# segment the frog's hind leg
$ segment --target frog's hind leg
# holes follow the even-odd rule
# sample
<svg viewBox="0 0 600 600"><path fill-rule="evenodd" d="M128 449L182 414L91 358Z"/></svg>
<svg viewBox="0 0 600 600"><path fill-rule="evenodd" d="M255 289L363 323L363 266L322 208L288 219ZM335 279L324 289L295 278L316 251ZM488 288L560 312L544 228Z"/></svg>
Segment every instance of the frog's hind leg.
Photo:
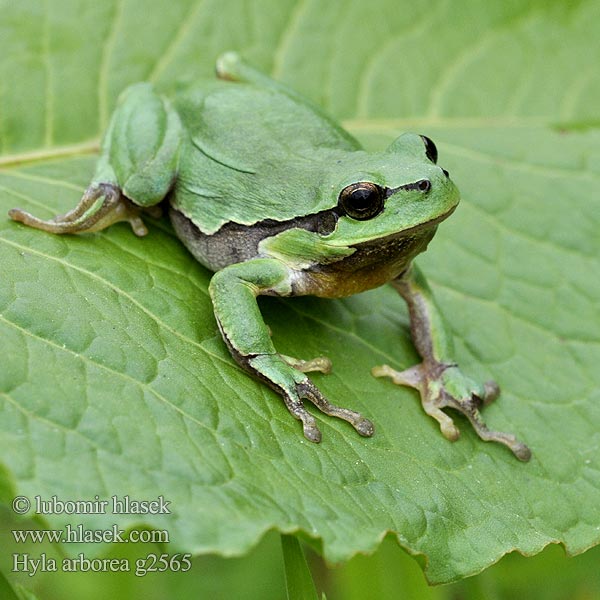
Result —
<svg viewBox="0 0 600 600"><path fill-rule="evenodd" d="M128 221L136 235L143 236L148 232L140 216L141 208L135 205L122 194L120 188L111 184L99 184L91 186L86 190L77 206L65 214L57 216L49 220L42 220L21 209L14 208L9 211L10 218L34 228L56 234L93 232L101 230L117 222Z"/></svg>
<svg viewBox="0 0 600 600"><path fill-rule="evenodd" d="M292 88L281 82L273 79L244 61L238 53L230 51L219 56L216 63L216 74L219 79L227 81L253 84L257 86L284 94L296 102L309 108L311 112L319 116L323 121L324 125L335 130L343 143L350 149L360 150L361 146L346 130L341 127L319 106Z"/></svg>
<svg viewBox="0 0 600 600"><path fill-rule="evenodd" d="M226 81L246 83L251 83L269 89L275 90L284 93L297 99L305 103L308 100L292 88L280 82L273 79L263 72L244 61L240 55L234 51L230 51L222 54L217 58L215 69L217 78Z"/></svg>
<svg viewBox="0 0 600 600"><path fill-rule="evenodd" d="M260 87L280 92L294 99L299 102L308 105L322 114L322 109L310 101L295 90L285 84L273 79L263 72L244 61L238 53L233 51L222 53L217 59L215 69L217 77L221 80L242 83L249 83L257 85Z"/></svg>

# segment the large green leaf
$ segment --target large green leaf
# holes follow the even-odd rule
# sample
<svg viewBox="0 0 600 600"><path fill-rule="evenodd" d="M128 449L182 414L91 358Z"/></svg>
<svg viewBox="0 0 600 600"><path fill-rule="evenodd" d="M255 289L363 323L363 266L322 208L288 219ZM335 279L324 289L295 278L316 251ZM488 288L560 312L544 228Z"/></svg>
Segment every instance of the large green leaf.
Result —
<svg viewBox="0 0 600 600"><path fill-rule="evenodd" d="M309 444L276 395L245 375L231 360L218 334L206 290L210 274L189 257L166 223L155 222L148 236L138 240L124 224L90 236L55 237L2 219L0 223L0 325L1 331L0 430L3 494L82 499L123 495L148 500L162 495L171 502L169 515L46 515L51 527L82 522L87 527L133 526L141 522L170 531L171 550L243 554L270 527L319 539L325 556L334 562L374 548L390 529L411 553L423 555L429 580L440 583L475 573L514 548L529 555L558 540L575 554L600 541L600 153L598 69L600 6L597 2L442 2L267 0L143 1L28 0L0 3L0 213L19 205L45 218L74 206L92 172L98 139L118 93L129 83L147 78L165 87L178 79L211 74L217 53L231 48L324 105L371 148L381 147L405 128L425 133L437 141L441 157L465 197L421 261L456 336L458 360L472 376L497 379L504 391L499 401L484 411L490 426L515 433L533 448L533 461L522 465L503 447L482 443L461 419L462 437L455 445L445 441L412 392L369 376L369 367L384 362L405 368L418 360L408 337L406 308L391 290L382 289L342 301L268 299L260 303L280 352L305 358L325 353L334 360L334 374L314 377L327 396L372 418L378 430L373 439L360 439L347 425L329 419L322 423L323 444Z"/></svg>

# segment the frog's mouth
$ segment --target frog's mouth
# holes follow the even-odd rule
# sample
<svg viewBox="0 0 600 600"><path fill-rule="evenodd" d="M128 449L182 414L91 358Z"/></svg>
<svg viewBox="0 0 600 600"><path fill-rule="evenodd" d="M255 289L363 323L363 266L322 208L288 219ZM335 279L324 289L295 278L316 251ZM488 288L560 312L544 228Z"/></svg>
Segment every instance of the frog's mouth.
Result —
<svg viewBox="0 0 600 600"><path fill-rule="evenodd" d="M365 241L352 244L351 247L358 249L365 248L370 246L383 244L389 241L398 240L404 238L417 238L430 231L432 237L439 223L440 223L449 217L455 210L458 205L454 205L449 210L434 218L398 232Z"/></svg>

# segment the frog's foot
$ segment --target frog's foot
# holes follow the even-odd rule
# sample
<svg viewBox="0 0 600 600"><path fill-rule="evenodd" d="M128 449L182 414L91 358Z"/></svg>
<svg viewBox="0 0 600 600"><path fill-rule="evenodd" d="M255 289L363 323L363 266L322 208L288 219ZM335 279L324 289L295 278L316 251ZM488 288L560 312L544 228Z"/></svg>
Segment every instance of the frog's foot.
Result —
<svg viewBox="0 0 600 600"><path fill-rule="evenodd" d="M301 399L306 399L313 403L320 411L328 415L342 419L350 423L361 436L370 437L374 434L374 427L371 421L354 411L340 407L329 402L312 382L307 378L295 385L295 394L284 393L283 397L286 407L295 418L302 421L304 436L309 440L317 443L321 441L321 433L313 416L303 406Z"/></svg>
<svg viewBox="0 0 600 600"><path fill-rule="evenodd" d="M56 234L93 232L101 230L116 222L123 221L128 221L136 235L144 237L148 232L140 216L141 209L121 194L121 189L111 184L97 184L88 188L75 208L63 215L59 215L49 220L42 220L20 209L11 209L8 213L11 219L25 224L31 227Z"/></svg>
<svg viewBox="0 0 600 600"><path fill-rule="evenodd" d="M450 407L460 412L468 418L479 437L485 441L494 441L506 445L520 461L530 461L531 451L526 445L518 441L513 435L489 430L482 419L478 408L491 402L499 395L499 388L495 382L488 382L480 387L463 375L455 365L424 362L401 372L396 371L387 365L373 367L372 374L376 377L390 377L395 384L409 386L419 390L423 407L426 413L439 422L442 435L452 441L457 440L460 434L452 419L440 409Z"/></svg>
<svg viewBox="0 0 600 600"><path fill-rule="evenodd" d="M326 374L331 373L332 367L331 361L326 357L319 357L309 360L298 359L282 354L278 354L284 361L286 363L297 370L304 373L317 371Z"/></svg>
<svg viewBox="0 0 600 600"><path fill-rule="evenodd" d="M342 419L350 423L359 434L366 437L372 436L374 432L374 426L370 421L357 412L337 406L329 402L312 382L295 368L291 368L286 359L279 354L259 354L240 362L243 366L265 381L282 396L286 407L293 416L302 422L304 435L309 440L317 443L321 441L321 433L313 416L305 409L302 400L307 400L311 402L322 412L328 415ZM317 365L310 361L306 361L312 368L319 365L322 359L316 359Z"/></svg>

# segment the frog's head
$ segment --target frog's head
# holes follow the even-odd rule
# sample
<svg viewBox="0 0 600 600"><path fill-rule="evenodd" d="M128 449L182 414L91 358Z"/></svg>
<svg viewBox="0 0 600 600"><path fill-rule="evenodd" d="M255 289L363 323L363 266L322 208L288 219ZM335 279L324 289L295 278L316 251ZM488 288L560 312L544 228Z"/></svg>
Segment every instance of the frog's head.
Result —
<svg viewBox="0 0 600 600"><path fill-rule="evenodd" d="M420 231L433 227L452 213L459 201L459 193L446 170L437 165L437 150L435 144L425 136L408 133L400 136L384 152L376 153L355 152L340 160L330 182L331 204L337 202L335 210L339 217L336 229L327 238L330 243L359 243L399 234Z"/></svg>

